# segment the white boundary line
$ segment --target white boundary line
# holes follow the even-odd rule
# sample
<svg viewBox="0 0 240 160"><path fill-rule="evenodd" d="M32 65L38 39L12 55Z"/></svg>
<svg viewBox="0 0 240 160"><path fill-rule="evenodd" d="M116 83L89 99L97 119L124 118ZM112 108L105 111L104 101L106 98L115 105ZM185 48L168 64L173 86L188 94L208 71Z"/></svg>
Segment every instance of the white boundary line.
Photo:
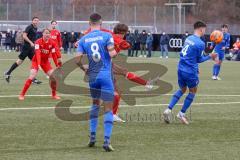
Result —
<svg viewBox="0 0 240 160"><path fill-rule="evenodd" d="M198 94L195 96L200 97L240 97L240 95L218 95L202 94ZM174 94L151 94L145 93L147 94L121 94L124 95L145 95L160 96L171 96ZM75 95L67 94L59 94L59 96L66 97L70 97L83 96L87 96L89 95L90 97L90 94L81 94L77 95L73 94ZM0 98L16 98L20 95L0 95ZM26 95L26 97L49 97L52 95Z"/></svg>
<svg viewBox="0 0 240 160"><path fill-rule="evenodd" d="M17 110L42 110L55 109L55 107L31 107L33 108L27 107L23 107L25 108L0 108L0 111L4 111ZM142 104L144 105L136 105L132 106L126 105L122 105L119 107L123 108L138 107L157 106L167 106L170 104L144 104L146 105ZM218 105L235 104L240 104L240 102L220 102L218 103L192 103L192 105ZM71 106L70 109L85 109L90 108L90 104L89 106ZM178 106L182 106L184 104L175 104ZM66 108L68 108L67 106Z"/></svg>

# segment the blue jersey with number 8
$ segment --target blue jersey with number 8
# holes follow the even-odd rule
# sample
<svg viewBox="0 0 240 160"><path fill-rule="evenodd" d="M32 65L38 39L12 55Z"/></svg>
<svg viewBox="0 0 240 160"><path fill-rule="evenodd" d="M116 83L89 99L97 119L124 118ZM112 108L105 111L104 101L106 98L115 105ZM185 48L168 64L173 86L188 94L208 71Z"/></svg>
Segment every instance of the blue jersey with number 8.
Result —
<svg viewBox="0 0 240 160"><path fill-rule="evenodd" d="M178 67L178 70L186 73L193 74L198 74L198 63L200 63L208 59L210 59L210 57L205 57L203 54L205 48L205 44L199 37L195 35L191 35L186 39L183 47L180 53L180 59Z"/></svg>
<svg viewBox="0 0 240 160"><path fill-rule="evenodd" d="M112 65L111 62L111 58L108 51L107 47L110 46L114 46L114 41L111 34L109 33L98 30L94 30L81 38L79 42L77 51L84 54L87 54L89 62L89 67L88 71L89 77L94 77L98 76L102 74L111 74Z"/></svg>

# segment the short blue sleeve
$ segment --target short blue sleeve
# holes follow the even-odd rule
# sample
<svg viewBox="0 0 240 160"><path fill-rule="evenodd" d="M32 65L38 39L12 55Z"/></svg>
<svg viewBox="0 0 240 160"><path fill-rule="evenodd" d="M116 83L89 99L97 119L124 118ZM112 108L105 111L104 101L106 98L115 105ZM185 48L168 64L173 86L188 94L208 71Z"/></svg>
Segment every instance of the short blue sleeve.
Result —
<svg viewBox="0 0 240 160"><path fill-rule="evenodd" d="M84 45L83 41L84 43L83 39L81 39L78 41L78 46L77 51L78 55L79 53L86 54L84 50L84 46L82 45Z"/></svg>
<svg viewBox="0 0 240 160"><path fill-rule="evenodd" d="M112 46L114 46L114 40L111 34L108 34L107 39L107 47Z"/></svg>

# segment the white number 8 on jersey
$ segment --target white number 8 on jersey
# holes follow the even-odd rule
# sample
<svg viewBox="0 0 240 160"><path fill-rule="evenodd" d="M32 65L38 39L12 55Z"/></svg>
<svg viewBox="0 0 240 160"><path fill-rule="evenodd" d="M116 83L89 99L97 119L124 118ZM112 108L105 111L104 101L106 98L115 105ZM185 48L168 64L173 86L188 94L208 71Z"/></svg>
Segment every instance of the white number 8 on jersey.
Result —
<svg viewBox="0 0 240 160"><path fill-rule="evenodd" d="M101 59L101 54L99 52L99 47L97 43L92 43L91 48L92 54L93 52L92 57L95 62L99 62Z"/></svg>

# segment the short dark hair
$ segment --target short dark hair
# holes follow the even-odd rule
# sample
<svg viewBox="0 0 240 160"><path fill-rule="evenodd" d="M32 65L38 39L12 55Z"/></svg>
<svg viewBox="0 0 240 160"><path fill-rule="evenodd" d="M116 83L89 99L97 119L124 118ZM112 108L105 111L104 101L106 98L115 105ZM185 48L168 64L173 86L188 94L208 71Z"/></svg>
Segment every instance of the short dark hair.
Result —
<svg viewBox="0 0 240 160"><path fill-rule="evenodd" d="M35 16L32 18L32 22L34 19L39 19L39 17Z"/></svg>
<svg viewBox="0 0 240 160"><path fill-rule="evenodd" d="M220 27L224 28L228 28L228 24L224 24Z"/></svg>
<svg viewBox="0 0 240 160"><path fill-rule="evenodd" d="M122 24L120 23L118 24L114 27L113 32L116 34L126 34L128 31L128 26L126 24Z"/></svg>
<svg viewBox="0 0 240 160"><path fill-rule="evenodd" d="M201 21L198 21L194 23L194 29L196 29L204 27L205 29L206 25L205 23Z"/></svg>
<svg viewBox="0 0 240 160"><path fill-rule="evenodd" d="M51 23L51 24L55 22L56 23L58 22L56 20L52 20Z"/></svg>
<svg viewBox="0 0 240 160"><path fill-rule="evenodd" d="M97 23L101 21L102 18L100 14L96 13L94 13L90 15L89 21L93 23Z"/></svg>

